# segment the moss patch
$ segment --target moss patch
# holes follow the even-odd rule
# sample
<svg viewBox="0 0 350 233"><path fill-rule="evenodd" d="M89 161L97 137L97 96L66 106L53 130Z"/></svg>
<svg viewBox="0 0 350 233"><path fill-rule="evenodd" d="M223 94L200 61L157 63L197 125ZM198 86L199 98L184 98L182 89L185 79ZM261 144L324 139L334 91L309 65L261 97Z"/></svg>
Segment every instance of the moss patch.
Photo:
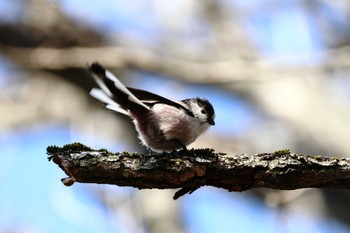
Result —
<svg viewBox="0 0 350 233"><path fill-rule="evenodd" d="M291 149L284 149L276 151L273 153L275 156L289 155L291 153L290 150Z"/></svg>
<svg viewBox="0 0 350 233"><path fill-rule="evenodd" d="M46 148L48 154L52 154L65 152L72 151L96 151L91 148L80 143L74 142L76 143L68 144L67 144L61 147L55 145L49 146L48 145L47 150Z"/></svg>

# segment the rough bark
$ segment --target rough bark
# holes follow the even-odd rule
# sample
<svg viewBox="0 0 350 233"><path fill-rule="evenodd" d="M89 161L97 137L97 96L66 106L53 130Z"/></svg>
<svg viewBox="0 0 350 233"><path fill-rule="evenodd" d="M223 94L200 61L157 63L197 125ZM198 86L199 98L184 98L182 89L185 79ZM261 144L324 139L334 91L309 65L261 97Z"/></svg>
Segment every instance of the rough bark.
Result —
<svg viewBox="0 0 350 233"><path fill-rule="evenodd" d="M127 152L117 153L111 153L106 150L95 150L78 143L74 143L62 147L52 146L47 148L49 159L56 163L69 176L61 180L67 187L75 182L88 183L111 184L122 186L130 186L142 189L148 188L169 189L182 188L175 194L174 199L191 192L202 186L212 186L225 189L229 191L243 191L254 188L269 188L285 190L314 187L323 188L350 189L350 158L345 158L301 155L292 153L288 150L282 150L271 153L264 153L252 155L229 155L222 153L217 153L210 149L195 149L171 153L153 154L147 155Z"/></svg>

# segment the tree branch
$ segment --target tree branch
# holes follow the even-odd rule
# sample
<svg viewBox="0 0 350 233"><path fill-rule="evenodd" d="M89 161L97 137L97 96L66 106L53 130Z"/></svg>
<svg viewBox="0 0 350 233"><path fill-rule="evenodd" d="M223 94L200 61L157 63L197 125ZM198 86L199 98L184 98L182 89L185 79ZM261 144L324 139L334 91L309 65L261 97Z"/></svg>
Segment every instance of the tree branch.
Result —
<svg viewBox="0 0 350 233"><path fill-rule="evenodd" d="M350 158L344 158L298 155L287 150L283 150L272 153L264 153L251 156L245 155L236 155L232 156L222 153L216 153L211 149L194 149L186 151L148 155L127 152L117 153L111 153L106 150L95 150L78 143L73 143L62 147L52 146L47 148L49 159L56 163L69 177L61 179L65 185L70 186L75 182L88 183L111 184L122 186L131 186L141 189L150 188L167 189L183 188L175 194L174 199L191 192L202 186L212 186L225 189L229 191L243 191L254 188L269 188L285 190L314 187L325 188L350 189Z"/></svg>
<svg viewBox="0 0 350 233"><path fill-rule="evenodd" d="M132 49L128 47L107 47L109 46L94 48L81 47L63 48L26 48L6 46L0 46L0 52L4 54L7 58L15 61L23 67L27 68L46 69L86 68L87 64L97 60L106 67L131 67L148 71L155 72L172 76L184 81L200 83L208 83L223 84L235 81L260 81L273 79L302 77L308 75L316 77L324 74L330 71L340 69L347 69L350 65L349 53L350 47L346 46L342 48L319 53L320 56L331 57L331 59L326 60L321 63L310 65L303 65L291 67L287 67L268 59L257 59L245 60L238 56L227 60L208 61L204 62L199 60L203 55L196 58L191 58L181 55L176 56L169 54L159 54L151 50L141 47L135 47ZM175 69L180 66L182 69Z"/></svg>

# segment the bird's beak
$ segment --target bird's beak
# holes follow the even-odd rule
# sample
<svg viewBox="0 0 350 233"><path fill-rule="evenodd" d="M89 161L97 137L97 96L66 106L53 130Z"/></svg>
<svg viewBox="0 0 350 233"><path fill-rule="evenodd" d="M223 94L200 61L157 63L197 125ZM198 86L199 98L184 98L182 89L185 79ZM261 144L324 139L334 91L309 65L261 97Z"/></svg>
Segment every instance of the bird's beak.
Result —
<svg viewBox="0 0 350 233"><path fill-rule="evenodd" d="M215 125L215 121L212 119L208 119L208 123L211 125Z"/></svg>

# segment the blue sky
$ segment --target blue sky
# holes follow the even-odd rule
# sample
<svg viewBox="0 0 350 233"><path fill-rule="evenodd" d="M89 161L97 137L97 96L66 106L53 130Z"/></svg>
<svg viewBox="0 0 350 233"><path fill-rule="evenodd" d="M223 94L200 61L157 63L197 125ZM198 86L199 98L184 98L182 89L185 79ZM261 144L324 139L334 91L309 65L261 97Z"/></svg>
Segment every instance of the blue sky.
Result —
<svg viewBox="0 0 350 233"><path fill-rule="evenodd" d="M95 201L85 194L78 185L73 188L68 188L62 185L60 179L66 175L51 162L48 162L46 154L46 147L49 145L62 145L70 142L70 129L59 126L47 126L45 127L24 131L11 135L0 134L0 175L0 180L2 184L2 188L0 202L0 229L4 229L4 226L20 226L24 229L35 232L112 232L114 230L103 217L103 209L97 205Z"/></svg>

